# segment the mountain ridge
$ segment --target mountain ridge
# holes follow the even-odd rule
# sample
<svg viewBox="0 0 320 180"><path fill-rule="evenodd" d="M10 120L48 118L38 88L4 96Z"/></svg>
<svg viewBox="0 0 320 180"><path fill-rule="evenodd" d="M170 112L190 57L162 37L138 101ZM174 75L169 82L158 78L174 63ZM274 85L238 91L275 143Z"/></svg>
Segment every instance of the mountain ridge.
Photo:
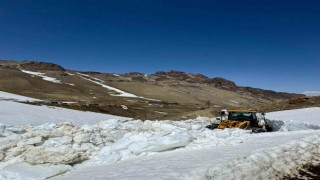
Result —
<svg viewBox="0 0 320 180"><path fill-rule="evenodd" d="M288 93L249 87L238 86L235 82L219 77L210 78L199 73L188 73L174 70L168 71L158 71L152 74L146 74L138 72L130 72L122 74L88 71L82 71L68 70L57 64L44 62L0 60L0 76L4 77L0 81L0 90L52 101L70 101L77 102L80 107L70 105L69 108L83 108L87 110L109 113L143 119L147 118L152 119L177 118L187 118L191 116L206 115L213 114L222 108L257 108L264 104L305 96L301 94ZM86 104L94 104L98 107L85 107L79 104L80 100L88 103ZM121 93L126 95L130 94L130 97L123 97ZM54 83L49 81L54 79ZM120 108L125 106L129 108Z"/></svg>

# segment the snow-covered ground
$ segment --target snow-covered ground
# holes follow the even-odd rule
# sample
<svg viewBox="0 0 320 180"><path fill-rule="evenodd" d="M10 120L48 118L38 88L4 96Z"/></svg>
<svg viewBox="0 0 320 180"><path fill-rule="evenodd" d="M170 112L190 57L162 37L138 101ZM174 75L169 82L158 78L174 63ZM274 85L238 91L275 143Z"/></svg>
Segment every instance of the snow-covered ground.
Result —
<svg viewBox="0 0 320 180"><path fill-rule="evenodd" d="M214 120L207 118L201 118L182 121L144 121L88 112L84 112L44 106L35 106L8 101L0 100L0 179L43 179L53 177L57 179L162 179L240 179L276 179L289 173L293 173L301 166L310 163L319 163L320 155L318 151L320 143L320 108L312 108L299 110L270 113L268 117L277 121L271 121L273 126L279 131L270 133L252 134L251 131L237 129L211 130L204 128Z"/></svg>
<svg viewBox="0 0 320 180"><path fill-rule="evenodd" d="M14 101L24 102L29 101L29 102L36 101L43 101L41 100L32 98L18 95L1 91L0 92L0 124L15 126L38 125L49 123L54 123L69 122L75 125L79 126L87 124L95 124L105 120L116 119L120 120L127 119L132 119L130 118L124 117L105 114L91 112L87 112L56 107L46 106L38 106L20 103ZM72 102L64 102L67 103L74 103Z"/></svg>
<svg viewBox="0 0 320 180"><path fill-rule="evenodd" d="M0 100L13 101L20 101L24 102L28 101L31 102L38 101L42 101L38 99L37 99L24 96L14 94L1 91L0 92Z"/></svg>
<svg viewBox="0 0 320 180"><path fill-rule="evenodd" d="M0 101L0 123L8 125L23 126L31 124L32 125L39 125L47 123L52 123L71 122L72 124L80 126L86 124L95 124L105 120L114 119L131 119L129 118L92 112L87 112L68 109L61 108L57 107L43 106L38 106L20 103L8 101Z"/></svg>

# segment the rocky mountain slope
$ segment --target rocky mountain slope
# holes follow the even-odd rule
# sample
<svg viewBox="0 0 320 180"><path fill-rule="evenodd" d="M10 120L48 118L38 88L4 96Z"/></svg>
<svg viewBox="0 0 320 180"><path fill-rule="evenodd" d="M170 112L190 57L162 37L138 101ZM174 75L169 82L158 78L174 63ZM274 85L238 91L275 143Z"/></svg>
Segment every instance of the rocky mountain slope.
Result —
<svg viewBox="0 0 320 180"><path fill-rule="evenodd" d="M94 72L80 72L72 70L68 70L56 64L40 62L20 61L0 61L0 91L4 91L41 99L48 100L50 104L76 109L108 113L118 115L143 119L161 119L174 118L178 119L201 115L211 116L222 108L258 108L266 104L305 96L300 94L293 94L260 89L249 87L243 87L237 86L234 82L221 78L210 78L200 74L194 74L176 71L171 71L167 72L161 71L148 75L137 72L133 72L124 74L118 74Z"/></svg>

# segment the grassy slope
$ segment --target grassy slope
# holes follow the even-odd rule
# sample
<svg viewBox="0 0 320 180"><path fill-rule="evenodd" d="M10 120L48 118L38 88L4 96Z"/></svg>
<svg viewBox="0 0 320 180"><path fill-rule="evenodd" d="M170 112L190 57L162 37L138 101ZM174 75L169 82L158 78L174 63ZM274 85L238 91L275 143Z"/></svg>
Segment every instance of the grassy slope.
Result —
<svg viewBox="0 0 320 180"><path fill-rule="evenodd" d="M72 83L76 86L72 86L65 84L58 84L42 80L40 77L31 77L31 75L24 73L17 69L0 67L0 90L41 99L71 101L76 101L81 100L99 104L99 107L68 106L67 108L95 111L144 119L177 119L193 117L200 115L210 116L222 108L232 108L251 107L256 108L271 102L261 98L254 98L251 96L217 88L203 84L189 83L173 83L164 81L160 82L149 81L145 82L132 81L127 77L118 77L108 74L91 74L91 76L104 80L106 84L134 94L140 96L148 98L162 100L163 104L153 102L149 100L141 98L130 98L110 96L111 91L96 84L83 79L76 75L68 75L63 71L47 71L46 74L51 77L54 77L66 83ZM120 106L125 105L130 109L126 110ZM175 102L176 104L167 104L164 102ZM74 74L76 72L68 71ZM97 98L92 98L94 96Z"/></svg>

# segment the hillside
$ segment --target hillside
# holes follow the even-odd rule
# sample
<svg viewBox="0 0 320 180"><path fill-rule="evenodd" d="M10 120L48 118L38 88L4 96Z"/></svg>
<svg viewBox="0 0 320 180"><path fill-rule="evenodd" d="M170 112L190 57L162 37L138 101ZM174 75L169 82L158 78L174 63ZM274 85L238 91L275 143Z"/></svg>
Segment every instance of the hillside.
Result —
<svg viewBox="0 0 320 180"><path fill-rule="evenodd" d="M258 109L259 110L265 112L269 112L286 110L299 109L303 108L316 107L320 107L320 98L319 96L317 97L306 97L292 98L288 100L286 100L278 101L261 105Z"/></svg>
<svg viewBox="0 0 320 180"><path fill-rule="evenodd" d="M161 71L148 75L138 72L134 72L123 74L118 74L94 72L81 72L73 70L68 70L56 64L40 62L20 61L3 61L0 61L0 91L8 92L40 99L47 100L53 105L76 109L92 111L143 119L184 119L201 115L211 116L222 108L257 108L269 103L273 103L290 99L305 96L300 94L293 94L255 88L237 86L234 82L221 78L210 78L200 74L194 74L176 71L171 71L167 72Z"/></svg>

